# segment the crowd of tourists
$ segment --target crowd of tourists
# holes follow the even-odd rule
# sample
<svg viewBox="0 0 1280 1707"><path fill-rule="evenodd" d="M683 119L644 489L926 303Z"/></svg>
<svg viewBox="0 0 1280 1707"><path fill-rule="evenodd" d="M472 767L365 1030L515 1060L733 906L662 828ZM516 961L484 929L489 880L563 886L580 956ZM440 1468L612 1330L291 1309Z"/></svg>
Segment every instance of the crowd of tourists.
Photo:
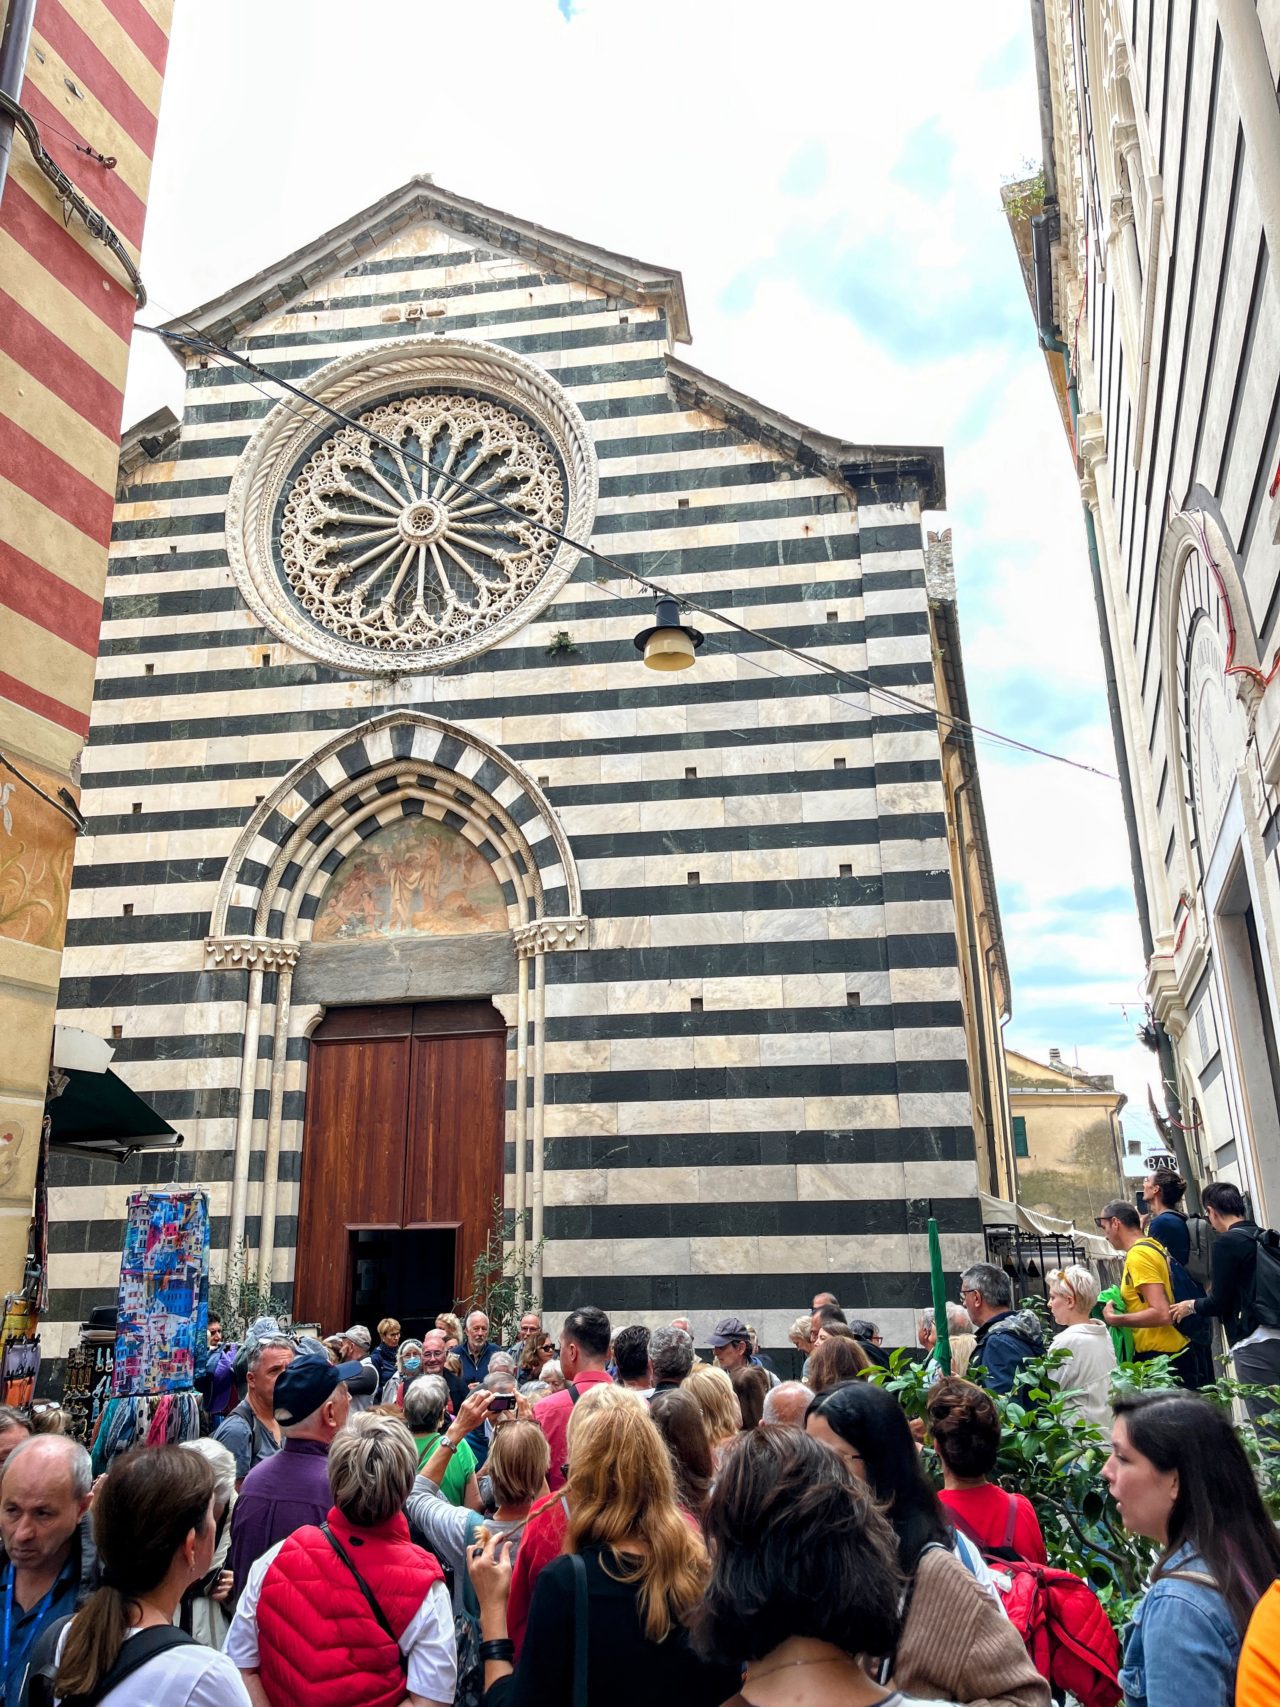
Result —
<svg viewBox="0 0 1280 1707"><path fill-rule="evenodd" d="M821 1292L791 1330L802 1378L782 1379L743 1317L720 1319L700 1354L688 1321L616 1329L597 1307L575 1308L553 1332L530 1310L504 1347L479 1309L410 1338L392 1318L313 1341L264 1318L234 1347L212 1320L203 1394L213 1433L180 1446L141 1447L118 1456L95 1485L86 1448L0 1409L0 1538L4 1545L3 1696L9 1707L245 1707L419 1707L439 1703L781 1707L925 1703L1047 1707L1069 1687L1084 1707L1195 1702L1197 1707L1276 1707L1280 1700L1280 1543L1235 1427L1194 1385L1107 1400L1115 1353L1090 1269L1066 1268L1048 1286L1064 1390L1111 1442L1103 1477L1126 1528L1156 1544L1156 1565L1120 1648L1090 1588L1049 1565L1053 1550L1031 1501L994 1481L1005 1395L1045 1344L1037 1315L1017 1308L1004 1271L983 1263L966 1270L946 1321L951 1368L933 1367L922 1429L874 1375L889 1359L878 1329ZM1134 1316L1135 1355L1185 1355L1168 1335L1185 1315L1219 1316L1255 1359L1280 1341L1253 1312L1258 1289L1238 1257L1243 1215L1214 1187L1209 1213L1222 1219L1203 1311L1154 1294L1166 1286L1118 1203L1098 1220L1127 1263L1112 1314ZM1016 1614L1016 1584L1060 1599L1071 1637L1097 1663L1060 1674ZM936 1351L939 1324L922 1320L919 1356Z"/></svg>

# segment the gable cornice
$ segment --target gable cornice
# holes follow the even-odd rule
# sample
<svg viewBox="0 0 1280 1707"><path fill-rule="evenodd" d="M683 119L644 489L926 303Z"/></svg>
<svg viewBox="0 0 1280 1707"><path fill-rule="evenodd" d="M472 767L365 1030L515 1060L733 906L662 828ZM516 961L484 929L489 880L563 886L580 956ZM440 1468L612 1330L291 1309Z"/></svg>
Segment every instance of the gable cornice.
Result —
<svg viewBox="0 0 1280 1707"><path fill-rule="evenodd" d="M782 451L804 465L837 480L868 498L865 488L883 480L893 484L908 479L918 483L920 508L933 510L946 508L944 455L941 447L869 446L853 444L804 425L672 356L667 357L667 373L674 394L683 407L709 412L756 439Z"/></svg>
<svg viewBox="0 0 1280 1707"><path fill-rule="evenodd" d="M441 223L491 248L516 253L546 269L632 302L662 306L675 341L689 342L690 334L682 277L677 270L653 265L595 246L440 188L428 176L418 175L310 243L201 306L166 323L165 330L177 333L194 329L217 343L230 343L246 327L282 311L324 279L351 266L404 229L419 222ZM180 360L184 359L181 348L171 345Z"/></svg>

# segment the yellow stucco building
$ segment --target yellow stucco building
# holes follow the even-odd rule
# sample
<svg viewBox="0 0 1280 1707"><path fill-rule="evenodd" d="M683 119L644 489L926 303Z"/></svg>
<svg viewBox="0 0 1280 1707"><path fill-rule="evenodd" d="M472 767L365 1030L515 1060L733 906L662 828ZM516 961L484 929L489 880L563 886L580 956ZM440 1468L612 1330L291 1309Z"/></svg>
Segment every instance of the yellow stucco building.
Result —
<svg viewBox="0 0 1280 1707"><path fill-rule="evenodd" d="M1107 1201L1127 1194L1123 1173L1123 1139L1119 1115L1127 1100L1108 1075L1090 1075L1064 1061L1057 1050L1051 1050L1048 1064L1011 1049L1005 1055L1020 1203L1030 1211L1068 1219L1086 1231Z"/></svg>

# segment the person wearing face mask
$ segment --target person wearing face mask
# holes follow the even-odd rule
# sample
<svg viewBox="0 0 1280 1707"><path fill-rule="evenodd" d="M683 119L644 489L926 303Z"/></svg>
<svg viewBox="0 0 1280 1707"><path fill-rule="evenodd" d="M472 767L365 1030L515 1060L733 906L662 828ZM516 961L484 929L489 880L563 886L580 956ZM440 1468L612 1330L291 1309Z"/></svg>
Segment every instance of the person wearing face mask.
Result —
<svg viewBox="0 0 1280 1707"><path fill-rule="evenodd" d="M403 1409L405 1390L424 1370L422 1341L410 1338L400 1342L396 1356L394 1369L381 1389L381 1404L394 1404Z"/></svg>
<svg viewBox="0 0 1280 1707"><path fill-rule="evenodd" d="M1232 1707L1241 1643L1259 1597L1280 1572L1280 1538L1265 1509L1246 1453L1227 1414L1192 1393L1157 1391L1136 1394L1115 1403L1110 1455L1102 1471L1127 1530L1154 1540L1161 1548L1148 1589L1125 1633L1121 1680L1127 1707L1163 1707L1163 1703L1194 1702L1196 1707Z"/></svg>

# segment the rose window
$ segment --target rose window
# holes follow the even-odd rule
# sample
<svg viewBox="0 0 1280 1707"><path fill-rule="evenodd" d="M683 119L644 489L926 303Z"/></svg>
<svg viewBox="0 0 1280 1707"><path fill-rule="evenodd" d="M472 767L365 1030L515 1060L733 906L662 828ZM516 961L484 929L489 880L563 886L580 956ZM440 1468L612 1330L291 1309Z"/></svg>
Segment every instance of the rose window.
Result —
<svg viewBox="0 0 1280 1707"><path fill-rule="evenodd" d="M432 394L389 402L360 415L358 427L342 427L315 451L289 487L280 532L280 551L288 584L305 610L327 629L345 639L402 651L430 648L479 632L520 602L538 583L559 545L538 523L562 531L566 500L559 459L531 422L487 399L459 394Z"/></svg>
<svg viewBox="0 0 1280 1707"><path fill-rule="evenodd" d="M284 406L269 415L241 459L227 499L227 544L232 571L251 611L271 631L310 657L365 674L440 669L515 633L542 610L571 574L579 553L561 537L589 539L594 521L596 474L594 452L582 416L550 376L532 362L490 345L445 339L385 344L341 359L308 380L308 390L346 417L346 425Z"/></svg>

